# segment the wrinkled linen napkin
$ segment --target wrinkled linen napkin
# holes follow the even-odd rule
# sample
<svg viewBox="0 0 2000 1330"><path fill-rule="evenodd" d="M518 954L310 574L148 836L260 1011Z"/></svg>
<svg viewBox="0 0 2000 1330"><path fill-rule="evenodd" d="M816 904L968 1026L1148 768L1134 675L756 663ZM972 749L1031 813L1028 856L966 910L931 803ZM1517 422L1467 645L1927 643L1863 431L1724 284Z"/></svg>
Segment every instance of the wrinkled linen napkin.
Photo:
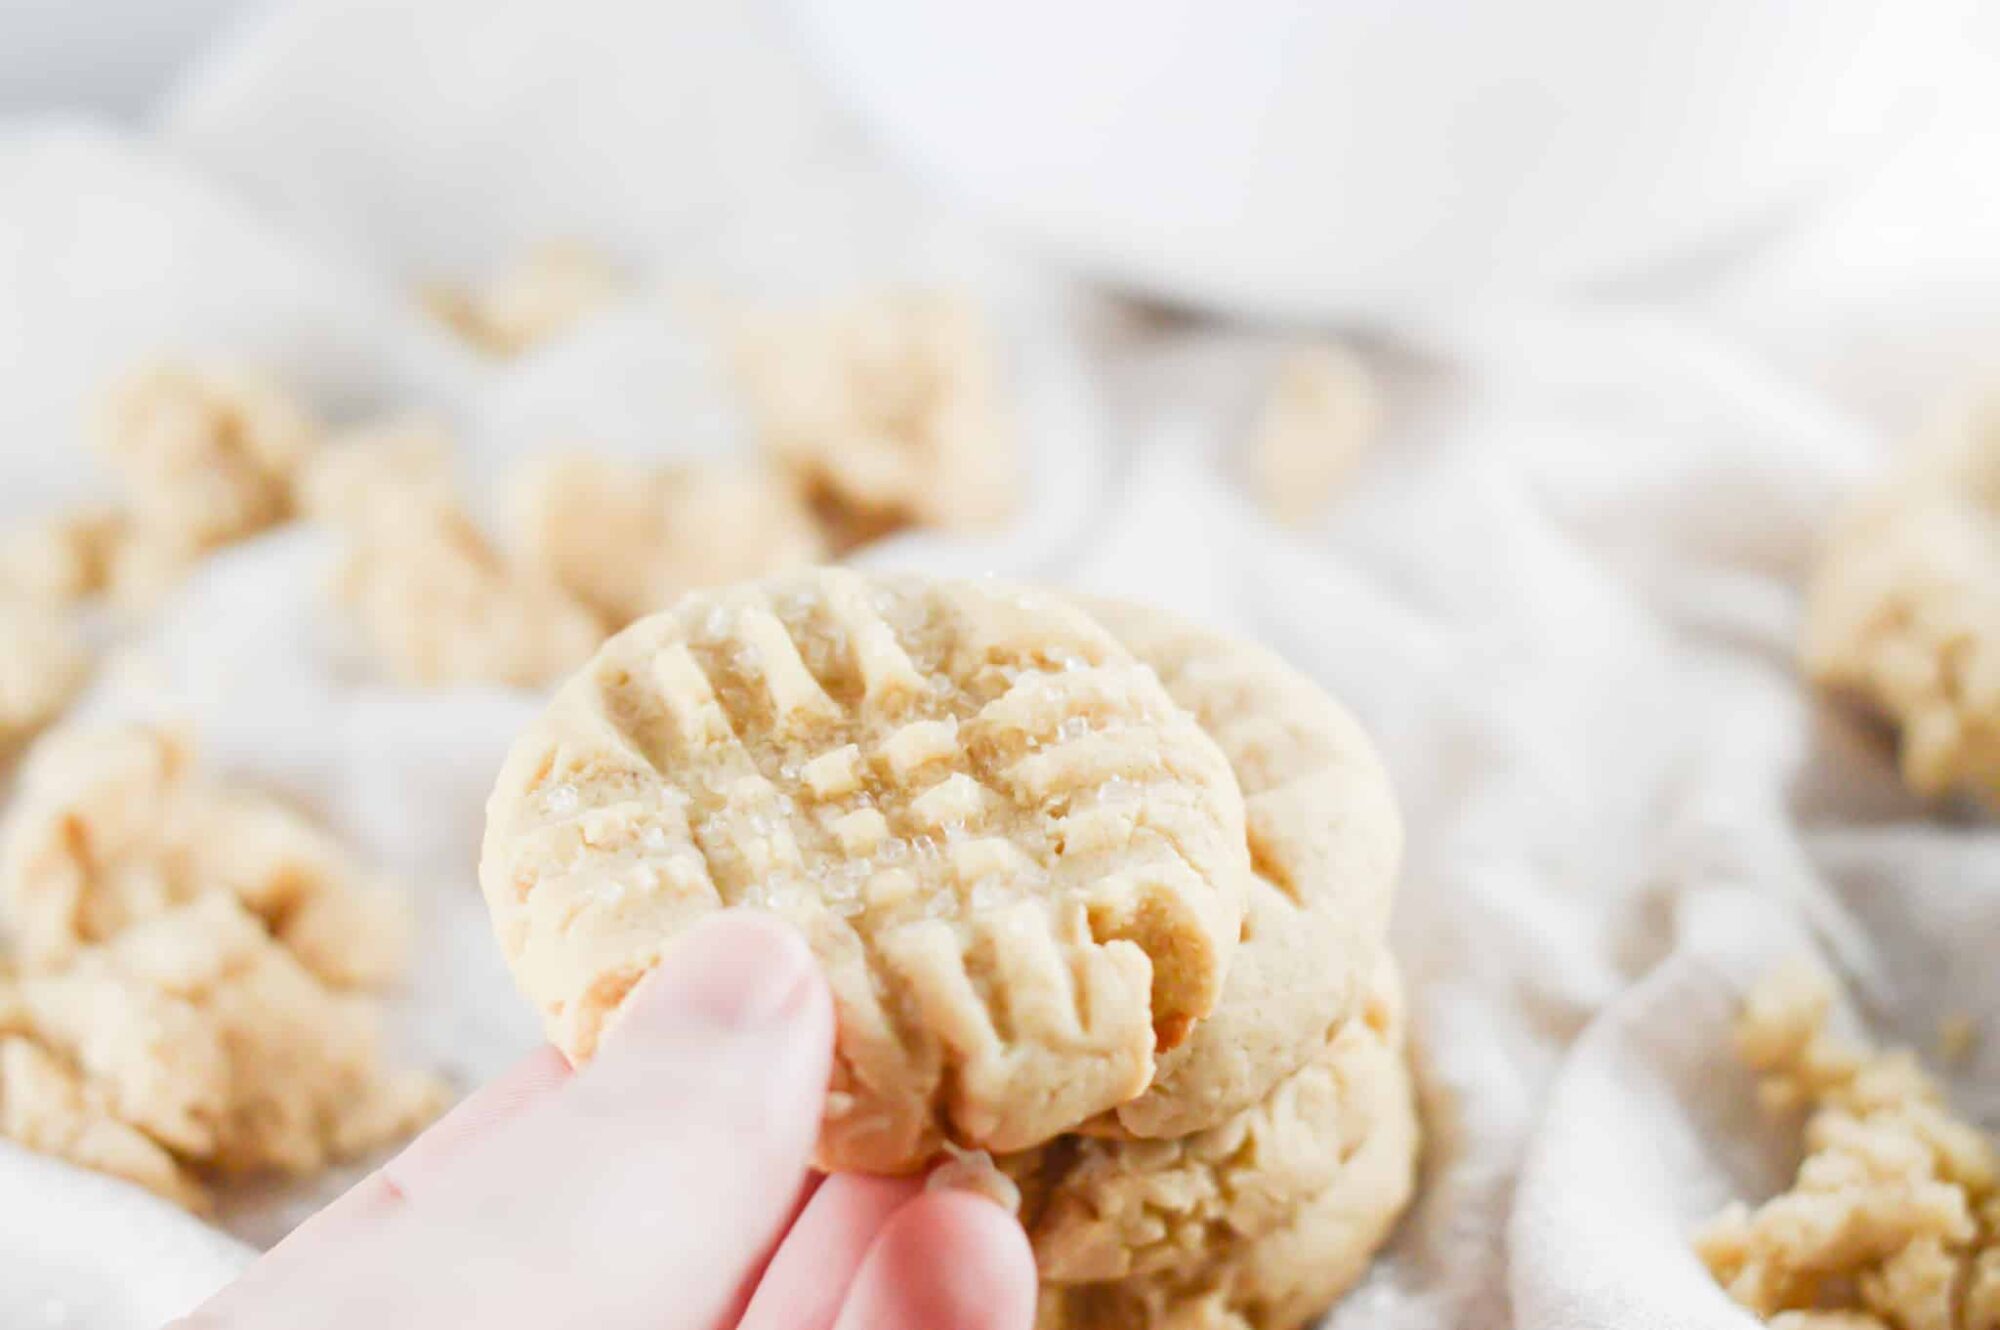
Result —
<svg viewBox="0 0 2000 1330"><path fill-rule="evenodd" d="M1148 599L1267 641L1349 703L1380 741L1410 829L1395 941L1410 975L1429 1140L1420 1202L1334 1327L1745 1327L1687 1249L1688 1232L1725 1198L1762 1196L1784 1178L1795 1146L1758 1115L1727 1030L1743 988L1781 959L1817 951L1850 977L1860 1019L1922 1047L1947 1010L1991 1019L2000 928L2000 828L1921 807L1901 792L1879 735L1803 690L1792 662L1800 586L1819 529L1945 381L1971 369L2000 326L2000 197L1960 195L1951 117L1878 186L1703 290L1641 312L1600 307L1400 329L1376 349L1392 402L1390 430L1318 530L1282 531L1244 497L1234 457L1276 350L1270 336L1129 318L910 191L847 134L753 6L307 1L252 24L193 72L144 140L68 124L0 132L0 519L88 487L75 421L90 386L150 348L244 354L271 365L336 420L419 406L454 422L475 485L527 450L562 440L680 456L744 449L747 435L678 296L691 287L750 295L812 294L858 283L949 281L992 305L1023 416L1032 502L1014 527L979 543L917 534L867 552L870 562L1040 578ZM533 1045L537 1034L492 948L473 876L482 803L498 756L538 699L502 690L399 691L358 669L319 593L331 551L301 528L213 559L83 711L187 717L216 766L290 791L411 885L424 939L396 1031L405 1050L470 1086ZM235 1198L215 1231L124 1186L0 1149L0 1323L124 1330L180 1312L348 1179ZM415 280L485 271L538 239L589 237L645 278L627 302L568 337L505 365L478 361L424 321L406 296ZM1990 1032L1951 1079L1966 1111L2000 1121L2000 1044ZM1943 268L1924 272L1903 242L1919 226Z"/></svg>

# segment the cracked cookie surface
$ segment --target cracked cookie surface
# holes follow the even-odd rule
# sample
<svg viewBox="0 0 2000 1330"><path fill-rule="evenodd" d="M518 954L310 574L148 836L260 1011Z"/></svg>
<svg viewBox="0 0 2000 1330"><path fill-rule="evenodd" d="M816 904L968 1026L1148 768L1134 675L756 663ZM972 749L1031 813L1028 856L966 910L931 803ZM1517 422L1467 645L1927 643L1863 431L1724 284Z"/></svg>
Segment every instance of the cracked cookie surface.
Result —
<svg viewBox="0 0 2000 1330"><path fill-rule="evenodd" d="M1342 1023L1335 1040L1276 1086L1264 1100L1214 1127L1169 1141L1123 1141L1067 1136L1036 1152L1002 1159L1000 1167L1019 1180L1025 1201L1023 1216L1044 1282L1056 1283L1103 1282L1197 1266L1216 1249L1266 1236L1333 1183L1375 1126L1372 1117L1385 1078L1396 1077L1404 1043L1400 982L1392 961L1382 961L1365 1015Z"/></svg>
<svg viewBox="0 0 2000 1330"><path fill-rule="evenodd" d="M589 1056L607 1019L681 926L719 907L769 908L797 925L825 966L835 993L840 1041L819 1158L826 1167L901 1172L921 1166L947 1139L968 1149L1025 1150L1140 1092L1151 1078L1155 1048L1170 1047L1214 1007L1236 939L1248 870L1240 795L1223 756L1149 671L1085 614L1053 596L1006 587L819 570L687 599L614 637L513 748L490 803L480 875L503 948L558 1044L574 1058Z"/></svg>
<svg viewBox="0 0 2000 1330"><path fill-rule="evenodd" d="M1147 608L1088 598L1083 607L1156 672L1172 699L1191 713L1228 759L1243 795L1252 878L1242 937L1217 1007L1183 1045L1163 1055L1151 1088L1085 1127L1092 1133L1141 1138L1174 1138L1213 1126L1249 1108L1326 1046L1342 1021L1359 1008L1383 945L1401 852L1402 830L1392 788L1371 742L1353 718L1322 689L1269 651Z"/></svg>
<svg viewBox="0 0 2000 1330"><path fill-rule="evenodd" d="M1840 519L1826 544L1809 588L1802 654L1806 671L1817 683L1858 697L1900 727L1902 775L1910 786L1927 797L1963 789L2000 805L2000 400L1949 425Z"/></svg>

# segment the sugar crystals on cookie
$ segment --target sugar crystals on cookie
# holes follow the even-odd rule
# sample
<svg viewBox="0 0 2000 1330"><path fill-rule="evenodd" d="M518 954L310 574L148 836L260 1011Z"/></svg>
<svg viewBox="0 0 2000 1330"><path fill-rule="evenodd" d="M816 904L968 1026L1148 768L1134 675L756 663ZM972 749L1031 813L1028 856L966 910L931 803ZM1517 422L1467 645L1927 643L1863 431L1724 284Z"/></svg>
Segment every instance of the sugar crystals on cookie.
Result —
<svg viewBox="0 0 2000 1330"><path fill-rule="evenodd" d="M1223 756L1143 665L1086 615L1051 595L998 586L819 570L690 597L614 637L514 747L491 801L480 874L504 950L565 1051L587 1058L620 1001L688 919L721 907L778 911L802 931L830 973L841 1027L821 1157L828 1166L899 1172L923 1166L944 1141L993 1150L1025 1149L1139 1093L1151 1078L1155 1051L1179 1043L1215 1004L1234 950L1249 870L1241 796Z"/></svg>

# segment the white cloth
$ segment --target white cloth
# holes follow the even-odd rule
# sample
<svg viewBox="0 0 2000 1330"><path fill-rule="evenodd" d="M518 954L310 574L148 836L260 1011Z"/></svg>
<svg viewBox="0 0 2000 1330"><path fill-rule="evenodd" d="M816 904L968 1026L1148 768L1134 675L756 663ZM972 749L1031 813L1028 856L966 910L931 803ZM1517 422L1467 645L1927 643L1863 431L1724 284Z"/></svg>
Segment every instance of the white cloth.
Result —
<svg viewBox="0 0 2000 1330"><path fill-rule="evenodd" d="M232 1275L245 1259L245 1249L233 1240L192 1220L167 1203L114 1180L85 1173L0 1141L0 1322L13 1330L68 1330L72 1327L154 1327L195 1303Z"/></svg>
<svg viewBox="0 0 2000 1330"><path fill-rule="evenodd" d="M1735 995L1771 961L1816 946L1853 976L1867 1018L1920 1044L1940 1011L1995 1011L1990 949L2000 937L2000 832L1931 815L1903 795L1877 738L1802 689L1791 660L1800 580L1826 515L1885 455L1883 424L1907 425L1909 357L1866 379L1827 319L1916 286L1852 258L1892 246L1917 204L1865 198L1750 271L1652 314L1600 308L1402 331L1389 351L1393 427L1320 532L1276 529L1242 497L1232 467L1272 346L1264 336L1103 320L1095 302L903 191L846 138L747 6L309 0L247 31L195 72L145 144L70 125L0 135L0 343L11 391L0 395L0 519L88 486L88 464L71 445L80 396L107 371L152 344L245 352L274 363L341 419L407 402L456 422L478 482L565 422L620 449L711 452L743 447L743 430L671 294L689 280L764 293L935 277L969 284L996 304L1032 453L1029 515L994 543L914 536L869 557L955 571L993 569L1142 597L1265 639L1351 704L1380 741L1407 814L1409 854L1394 933L1411 979L1429 1140L1422 1198L1364 1287L1333 1318L1340 1328L1744 1326L1694 1263L1685 1235L1717 1201L1774 1185L1789 1147L1752 1113L1725 1034ZM533 1043L534 1029L494 955L472 879L481 805L495 760L536 699L492 689L417 695L381 686L354 664L314 587L329 552L303 530L244 545L202 570L138 664L102 681L87 706L98 714L165 709L192 717L218 766L293 790L413 886L425 921L421 961L398 1026L406 1047L470 1084ZM123 1330L177 1311L250 1252L129 1190L37 1161L26 1185L0 1184L0 1322ZM564 233L599 239L655 280L623 308L518 363L479 363L422 322L398 294L416 277L479 271L529 242ZM1938 315L1912 295L1894 308L1960 360L2000 325L1999 263ZM266 1243L338 1181L235 1204L224 1221L248 1243ZM2000 1109L2000 1048L1989 1038L1958 1081L1969 1111ZM80 1247L32 1218L89 1205L118 1240ZM1945 208L1968 236L2000 234L2000 207L1972 196ZM125 1280L131 1306L92 1301L105 1280Z"/></svg>

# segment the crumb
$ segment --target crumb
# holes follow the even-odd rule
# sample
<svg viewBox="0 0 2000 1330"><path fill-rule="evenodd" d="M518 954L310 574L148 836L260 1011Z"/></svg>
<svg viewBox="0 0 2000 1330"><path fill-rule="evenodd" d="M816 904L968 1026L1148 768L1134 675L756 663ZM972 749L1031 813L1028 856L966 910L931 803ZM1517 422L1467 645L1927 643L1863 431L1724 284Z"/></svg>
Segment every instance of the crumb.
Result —
<svg viewBox="0 0 2000 1330"><path fill-rule="evenodd" d="M214 891L128 928L108 943L84 949L59 971L19 977L5 1034L32 1042L74 1080L78 1123L109 1117L207 1174L223 1177L253 1173L307 1175L405 1136L435 1115L444 1102L443 1087L430 1076L387 1069L381 1058L378 1005L372 998L330 989L309 972L233 896Z"/></svg>
<svg viewBox="0 0 2000 1330"><path fill-rule="evenodd" d="M604 624L544 571L503 552L432 476L420 436L384 431L343 448L334 469L309 481L311 501L341 532L345 552L334 590L386 671L407 684L430 687L482 682L518 687L544 687L584 664L605 636Z"/></svg>
<svg viewBox="0 0 2000 1330"><path fill-rule="evenodd" d="M105 592L111 584L115 554L128 537L129 521L121 511L111 505L89 505L49 518L37 520L9 532L0 543L0 596L13 596L55 606L72 606Z"/></svg>
<svg viewBox="0 0 2000 1330"><path fill-rule="evenodd" d="M1013 510L1019 481L1017 445L1002 397L998 354L978 309L967 298L944 294L898 293L809 310L753 315L742 322L735 351L740 377L767 450L824 504L839 545L851 544L910 524L960 530L991 527Z"/></svg>
<svg viewBox="0 0 2000 1330"><path fill-rule="evenodd" d="M25 524L0 539L0 596L67 607L102 595L124 609L151 608L214 548L255 535L292 517L298 476L317 447L319 428L315 421L273 382L241 368L162 361L126 373L105 390L92 418L92 433L120 488L117 501L91 504Z"/></svg>
<svg viewBox="0 0 2000 1330"><path fill-rule="evenodd" d="M1794 965L1773 975L1753 992L1738 1026L1739 1053L1762 1078L1767 1103L1810 1110L1805 1130L1806 1153L1791 1189L1753 1209L1736 1203L1711 1220L1696 1237L1696 1250L1731 1297L1759 1316L1791 1330L1849 1330L1878 1325L1906 1330L1991 1330L2000 1324L2000 1158L1988 1137L1953 1115L1937 1086L1907 1050L1880 1051L1844 1041L1827 1028L1835 990L1824 972Z"/></svg>
<svg viewBox="0 0 2000 1330"><path fill-rule="evenodd" d="M1802 656L1807 675L1820 685L1860 699L1901 728L1901 768L1906 784L1927 797L1962 789L2000 803L2000 398L1920 441L1907 461L1844 514L1830 533L1808 588Z"/></svg>
<svg viewBox="0 0 2000 1330"><path fill-rule="evenodd" d="M139 612L157 608L214 548L191 541L185 533L154 528L135 528L112 549L107 589L109 603L120 610Z"/></svg>
<svg viewBox="0 0 2000 1330"><path fill-rule="evenodd" d="M293 507L292 482L318 442L318 425L273 382L243 369L164 362L142 367L109 388L95 420L98 446L119 475L132 525L154 549L198 553L252 535L289 518Z"/></svg>
<svg viewBox="0 0 2000 1330"><path fill-rule="evenodd" d="M524 474L518 487L520 539L530 558L615 629L671 604L687 591L750 579L819 561L825 553L811 512L783 475L766 466L717 463L652 465L570 454L543 459Z"/></svg>
<svg viewBox="0 0 2000 1330"><path fill-rule="evenodd" d="M397 505L432 505L450 501L452 474L452 440L442 423L422 417L395 420L341 434L318 452L300 479L299 510L310 520L351 527Z"/></svg>
<svg viewBox="0 0 2000 1330"><path fill-rule="evenodd" d="M88 669L88 655L81 637L62 609L0 595L0 757L11 754L58 715L82 686Z"/></svg>
<svg viewBox="0 0 2000 1330"><path fill-rule="evenodd" d="M512 357L563 333L616 298L622 285L618 272L603 255L586 245L556 241L531 250L518 264L481 287L469 288L440 284L421 289L418 298L437 319L479 350L497 357Z"/></svg>
<svg viewBox="0 0 2000 1330"><path fill-rule="evenodd" d="M285 803L202 774L184 738L167 730L130 726L57 732L44 739L27 764L0 845L0 922L13 943L18 972L0 974L0 1134L41 1152L136 1183L191 1210L207 1210L211 1182L244 1173L308 1174L387 1144L427 1122L445 1102L437 1079L385 1066L380 1045L380 991L401 976L411 920L403 897L358 867L332 838Z"/></svg>
<svg viewBox="0 0 2000 1330"><path fill-rule="evenodd" d="M1978 1029L1971 1016L1963 1012L1954 1012L1940 1019L1937 1036L1939 1058L1949 1065L1961 1064L1970 1056L1978 1040Z"/></svg>
<svg viewBox="0 0 2000 1330"><path fill-rule="evenodd" d="M926 1191L952 1190L965 1191L982 1196L1003 1208L1011 1215L1020 1216L1022 1208L1022 1194L1017 1182L997 1166L992 1156L984 1150L968 1150L946 1143L944 1148L948 1158L930 1171L925 1181Z"/></svg>
<svg viewBox="0 0 2000 1330"><path fill-rule="evenodd" d="M1254 492L1267 511L1289 526L1303 526L1318 517L1378 434L1384 414L1380 391L1372 374L1354 353L1334 344L1319 344L1294 348L1279 363L1250 444L1249 461Z"/></svg>
<svg viewBox="0 0 2000 1330"><path fill-rule="evenodd" d="M200 771L185 737L167 729L128 726L64 731L48 735L27 763L0 844L0 904L19 964L33 974L59 970L88 948L111 941L132 926L216 892L237 898L318 979L337 988L381 988L403 971L412 924L402 895L359 867L335 840L297 811L260 792L219 782Z"/></svg>
<svg viewBox="0 0 2000 1330"><path fill-rule="evenodd" d="M83 1081L71 1067L26 1036L0 1034L0 1135L31 1150L135 1184L189 1210L202 1214L210 1208L207 1191L184 1169L169 1150L111 1112L100 1087Z"/></svg>
<svg viewBox="0 0 2000 1330"><path fill-rule="evenodd" d="M350 545L337 590L378 657L394 677L418 687L485 682L517 687L545 687L584 664L605 635L602 625L553 581L504 557L463 511L442 508L406 521L370 523Z"/></svg>

